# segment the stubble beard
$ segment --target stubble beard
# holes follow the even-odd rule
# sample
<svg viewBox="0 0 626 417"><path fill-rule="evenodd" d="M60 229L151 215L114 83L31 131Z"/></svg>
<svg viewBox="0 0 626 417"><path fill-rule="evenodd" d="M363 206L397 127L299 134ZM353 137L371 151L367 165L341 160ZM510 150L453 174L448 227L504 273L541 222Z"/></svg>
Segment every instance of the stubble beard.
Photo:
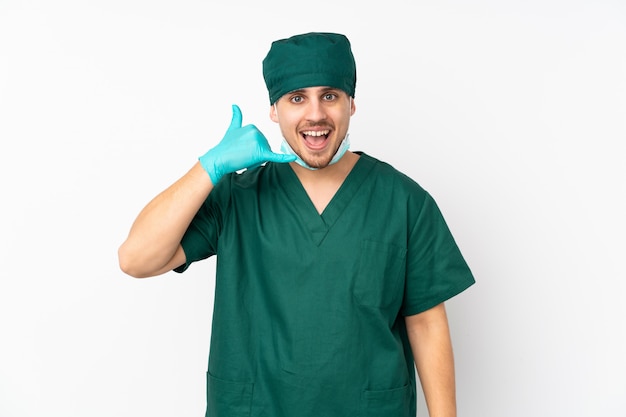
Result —
<svg viewBox="0 0 626 417"><path fill-rule="evenodd" d="M306 163L309 167L317 169L322 169L328 167L333 158L341 145L341 141L332 152L328 155L324 154L316 158L311 158L305 155L304 156L300 153L296 152L300 159Z"/></svg>

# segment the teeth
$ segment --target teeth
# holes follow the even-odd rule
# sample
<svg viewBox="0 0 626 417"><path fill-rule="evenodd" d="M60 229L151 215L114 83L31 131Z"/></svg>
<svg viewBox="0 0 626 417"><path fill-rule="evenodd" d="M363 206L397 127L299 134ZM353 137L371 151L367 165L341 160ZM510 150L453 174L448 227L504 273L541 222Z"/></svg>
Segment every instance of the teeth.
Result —
<svg viewBox="0 0 626 417"><path fill-rule="evenodd" d="M303 132L304 135L311 136L320 137L318 136L328 135L329 131L327 130L325 131L307 131Z"/></svg>

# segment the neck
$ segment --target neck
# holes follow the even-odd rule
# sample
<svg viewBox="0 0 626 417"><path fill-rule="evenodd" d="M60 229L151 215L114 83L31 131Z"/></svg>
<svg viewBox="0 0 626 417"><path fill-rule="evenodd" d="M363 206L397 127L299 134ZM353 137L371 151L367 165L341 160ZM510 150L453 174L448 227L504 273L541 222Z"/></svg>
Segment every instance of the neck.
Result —
<svg viewBox="0 0 626 417"><path fill-rule="evenodd" d="M341 186L358 160L360 155L347 151L337 163L317 170L312 170L305 168L294 162L290 163L291 166L314 206L319 214L323 213L325 209Z"/></svg>

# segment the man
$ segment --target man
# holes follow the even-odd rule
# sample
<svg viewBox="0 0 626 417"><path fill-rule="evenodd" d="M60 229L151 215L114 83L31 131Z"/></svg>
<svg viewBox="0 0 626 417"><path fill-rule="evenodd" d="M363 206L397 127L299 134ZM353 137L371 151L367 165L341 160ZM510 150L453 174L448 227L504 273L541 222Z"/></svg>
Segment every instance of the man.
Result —
<svg viewBox="0 0 626 417"><path fill-rule="evenodd" d="M270 101L270 119L279 124L284 139L281 154L272 152L264 135L253 125L242 126L242 113L233 105L233 117L225 136L181 178L147 205L138 216L119 252L121 270L134 277L156 276L171 270L182 272L192 263L217 254L214 313L207 380L207 416L254 416L287 417L356 416L401 417L416 415L416 365L431 417L456 415L453 356L444 302L475 282L432 197L411 179L365 153L349 151L348 127L355 108L356 68L349 41L344 35L329 33L308 33L273 42L262 66Z"/></svg>

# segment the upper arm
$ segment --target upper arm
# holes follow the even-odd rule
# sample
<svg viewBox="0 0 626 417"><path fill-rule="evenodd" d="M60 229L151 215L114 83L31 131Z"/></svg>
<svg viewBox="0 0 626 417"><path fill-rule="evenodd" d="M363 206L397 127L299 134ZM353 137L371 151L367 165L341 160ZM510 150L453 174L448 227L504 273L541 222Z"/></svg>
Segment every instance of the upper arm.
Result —
<svg viewBox="0 0 626 417"><path fill-rule="evenodd" d="M174 254L170 260L164 265L160 268L148 274L143 275L134 277L138 278L146 278L161 275L174 269L186 263L186 256L181 244L179 244Z"/></svg>
<svg viewBox="0 0 626 417"><path fill-rule="evenodd" d="M430 373L433 368L442 369L451 369L453 365L452 345L446 312L444 304L442 303L421 313L405 317L407 332L408 337L416 367L421 378Z"/></svg>
<svg viewBox="0 0 626 417"><path fill-rule="evenodd" d="M425 311L405 318L410 343L414 361L424 394L430 416L456 416L454 359L449 329L444 304L442 303Z"/></svg>
<svg viewBox="0 0 626 417"><path fill-rule="evenodd" d="M186 263L186 256L184 251L182 245L179 244L174 255L170 261L168 262L164 268L165 270L162 272L168 272Z"/></svg>
<svg viewBox="0 0 626 417"><path fill-rule="evenodd" d="M434 307L420 313L414 315L410 315L405 317L406 328L410 339L416 335L424 333L429 330L434 330L444 328L447 333L448 329L448 321L444 303L440 303Z"/></svg>

